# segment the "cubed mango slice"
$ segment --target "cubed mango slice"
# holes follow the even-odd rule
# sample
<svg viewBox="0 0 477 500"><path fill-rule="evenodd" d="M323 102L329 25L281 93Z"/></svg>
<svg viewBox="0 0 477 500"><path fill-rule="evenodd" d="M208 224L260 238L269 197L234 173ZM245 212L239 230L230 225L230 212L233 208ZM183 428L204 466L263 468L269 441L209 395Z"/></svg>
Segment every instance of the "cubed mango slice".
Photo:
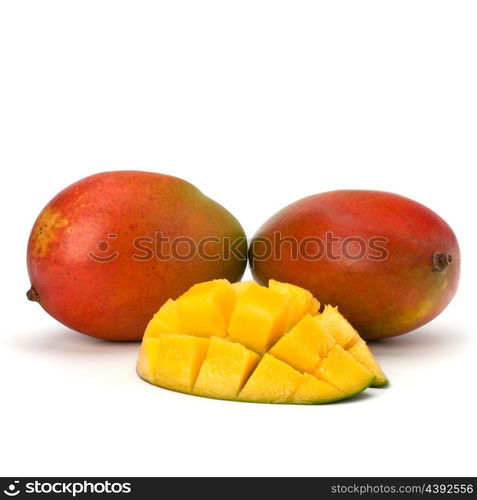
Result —
<svg viewBox="0 0 477 500"><path fill-rule="evenodd" d="M328 331L323 329L314 316L307 314L286 334L268 351L277 358L304 372L312 372L317 366L321 359L327 355L329 351L336 342L334 338Z"/></svg>
<svg viewBox="0 0 477 500"><path fill-rule="evenodd" d="M156 337L161 333L175 333L177 334L182 333L182 326L180 321L177 303L169 298L152 318L147 326L144 337Z"/></svg>
<svg viewBox="0 0 477 500"><path fill-rule="evenodd" d="M269 354L265 354L245 385L239 394L238 399L242 401L246 401L266 403L286 403L291 401L294 393L302 378L302 374L285 363L275 358Z"/></svg>
<svg viewBox="0 0 477 500"><path fill-rule="evenodd" d="M249 281L245 281L232 283L232 286L237 296L238 297L239 297L245 293L250 287L251 286L256 286L257 284L256 282L252 280L247 280Z"/></svg>
<svg viewBox="0 0 477 500"><path fill-rule="evenodd" d="M353 345L360 337L358 333L339 311L337 307L326 305L322 313L317 316L317 321L321 323L323 329L327 329L335 338L336 342L344 348L347 349Z"/></svg>
<svg viewBox="0 0 477 500"><path fill-rule="evenodd" d="M321 404L344 399L360 392L371 384L376 387L384 385L387 379L365 342L335 307L326 306L322 314L318 312L319 304L307 291L296 286L271 280L268 289L255 282L230 283L226 280L214 280L195 285L175 301L168 300L148 324L139 353L137 371L140 377L156 385L183 392L212 398L267 403Z"/></svg>
<svg viewBox="0 0 477 500"><path fill-rule="evenodd" d="M288 299L281 294L267 288L258 286L250 286L238 299L234 310L231 316L228 332L231 340L239 342L258 353L264 353L279 337L285 333L288 308Z"/></svg>
<svg viewBox="0 0 477 500"><path fill-rule="evenodd" d="M227 328L231 314L236 302L236 295L230 283L224 279L197 284L190 288L187 292L177 299L177 303L180 319L184 334L207 337L214 336L221 337L225 337L227 333Z"/></svg>
<svg viewBox="0 0 477 500"><path fill-rule="evenodd" d="M388 383L388 379L377 362L368 346L364 340L360 338L348 351L353 357L371 371L375 376L374 382L372 383L372 387L383 387Z"/></svg>
<svg viewBox="0 0 477 500"><path fill-rule="evenodd" d="M307 313L316 314L320 308L320 304L309 291L295 285L284 283L271 279L269 282L269 289L281 294L288 299L289 303L286 331L288 331Z"/></svg>
<svg viewBox="0 0 477 500"><path fill-rule="evenodd" d="M330 351L325 359L321 361L314 373L317 377L335 387L349 396L353 395L363 390L373 382L374 376L370 371L339 345L336 344Z"/></svg>
<svg viewBox="0 0 477 500"><path fill-rule="evenodd" d="M297 404L318 404L334 402L347 397L347 395L338 389L310 374L304 374L302 379L294 394L293 402Z"/></svg>
<svg viewBox="0 0 477 500"><path fill-rule="evenodd" d="M242 388L244 384L259 361L260 356L254 352L247 349L241 344L214 337L212 336L206 358L203 363L193 389L193 393L199 395L213 398L228 399L234 399Z"/></svg>
<svg viewBox="0 0 477 500"><path fill-rule="evenodd" d="M153 384L155 383L155 375L159 354L159 343L157 338L149 337L144 337L140 348L137 366L137 374L143 379Z"/></svg>
<svg viewBox="0 0 477 500"><path fill-rule="evenodd" d="M160 334L157 338L157 362L154 375L154 383L163 387L177 391L186 392L191 392L202 364L206 356L209 344L209 339L198 337L185 335L165 334Z"/></svg>

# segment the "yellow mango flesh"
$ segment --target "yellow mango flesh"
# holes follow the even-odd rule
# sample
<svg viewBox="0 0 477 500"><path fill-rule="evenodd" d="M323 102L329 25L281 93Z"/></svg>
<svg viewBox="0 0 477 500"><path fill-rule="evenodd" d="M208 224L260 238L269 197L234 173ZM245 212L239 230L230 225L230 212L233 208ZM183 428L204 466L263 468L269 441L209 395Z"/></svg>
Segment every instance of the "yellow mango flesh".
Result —
<svg viewBox="0 0 477 500"><path fill-rule="evenodd" d="M208 337L210 336L225 337L227 333L227 328L231 314L236 302L236 295L230 283L226 280L214 280L210 282L198 283L177 299L178 311L184 334L191 335Z"/></svg>
<svg viewBox="0 0 477 500"><path fill-rule="evenodd" d="M184 392L191 392L202 364L206 356L209 344L209 339L191 336L171 334L159 334L158 339L150 339L157 341L157 358L153 373L153 383L172 390Z"/></svg>
<svg viewBox="0 0 477 500"><path fill-rule="evenodd" d="M308 404L327 403L340 400L348 397L345 393L312 375L308 373L304 374L301 382L297 388L294 395L294 403L301 404Z"/></svg>
<svg viewBox="0 0 477 500"><path fill-rule="evenodd" d="M364 340L360 338L348 351L353 357L371 371L375 376L374 382L372 384L373 387L382 387L388 383L388 379L377 362L368 346Z"/></svg>
<svg viewBox="0 0 477 500"><path fill-rule="evenodd" d="M144 334L144 337L156 337L161 333L182 333L183 329L181 324L177 304L174 300L169 299L152 318L148 325Z"/></svg>
<svg viewBox="0 0 477 500"><path fill-rule="evenodd" d="M213 398L226 399L234 399L241 389L260 359L258 354L245 348L242 344L227 341L215 337L211 337L208 352L201 368L193 389L193 393L199 395Z"/></svg>
<svg viewBox="0 0 477 500"><path fill-rule="evenodd" d="M350 354L339 345L335 345L330 351L325 359L321 361L314 373L315 376L335 387L346 394L355 394L362 391L372 383L374 379L374 375L365 366L360 363Z"/></svg>
<svg viewBox="0 0 477 500"><path fill-rule="evenodd" d="M332 334L338 344L348 351L354 358L370 370L374 374L375 378L371 387L382 387L388 383L388 379L383 372L366 343L359 335L352 325L348 322L344 316L339 313L338 308L327 305L322 314L317 315L316 321L320 323L323 328Z"/></svg>
<svg viewBox="0 0 477 500"><path fill-rule="evenodd" d="M324 309L323 313L317 316L317 321L319 321L323 328L329 331L334 337L337 343L346 349L350 347L360 338L358 333L346 319L339 313L338 308L327 305Z"/></svg>
<svg viewBox="0 0 477 500"><path fill-rule="evenodd" d="M269 289L281 294L288 299L289 303L286 331L290 330L305 314L309 313L313 315L317 313L320 307L320 304L309 291L294 285L279 282L272 279L269 282Z"/></svg>
<svg viewBox="0 0 477 500"><path fill-rule="evenodd" d="M282 295L267 288L258 285L256 286L250 286L238 299L234 310L231 316L228 332L231 339L242 344L258 353L262 354L266 352L269 348L286 330L287 298Z"/></svg>
<svg viewBox="0 0 477 500"><path fill-rule="evenodd" d="M317 312L319 305L315 299L294 285L276 282L270 283L271 288L261 286L254 282L246 282L232 285L224 279L196 285L175 301L167 301L149 323L140 349L137 370L142 378L156 385L183 392L212 398L269 403L319 404L340 400L360 392L370 385L383 386L387 379L366 344L337 308L326 306L321 314Z"/></svg>
<svg viewBox="0 0 477 500"><path fill-rule="evenodd" d="M279 359L304 372L311 372L315 369L322 358L325 357L331 348L336 342L333 336L321 328L315 317L307 314L286 334L270 349L270 353Z"/></svg>
<svg viewBox="0 0 477 500"><path fill-rule="evenodd" d="M269 403L285 403L291 401L295 391L301 380L302 374L285 363L275 358L269 354L265 354L240 393L238 399L242 401Z"/></svg>
<svg viewBox="0 0 477 500"><path fill-rule="evenodd" d="M159 353L159 343L157 338L147 337L149 338L144 337L140 348L137 366L137 372L140 377L148 382L155 383L155 375Z"/></svg>
<svg viewBox="0 0 477 500"><path fill-rule="evenodd" d="M258 284L255 281L251 280L248 281L238 282L232 284L232 288L233 288L237 296L238 297L239 297L245 293L250 287Z"/></svg>

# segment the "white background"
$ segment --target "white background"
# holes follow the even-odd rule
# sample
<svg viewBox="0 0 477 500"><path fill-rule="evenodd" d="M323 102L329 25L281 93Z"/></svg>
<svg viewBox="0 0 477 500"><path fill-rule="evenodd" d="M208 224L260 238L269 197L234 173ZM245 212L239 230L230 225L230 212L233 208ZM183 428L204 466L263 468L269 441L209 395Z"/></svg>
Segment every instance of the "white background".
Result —
<svg viewBox="0 0 477 500"><path fill-rule="evenodd" d="M475 190L477 115L477 4L472 1L229 1L2 1L0 5L0 137L1 198L0 475L335 475L476 475L476 408L475 397L477 341L475 310L476 253ZM454 301L440 317L418 331L371 346L393 384L346 403L313 407L238 404L198 398L161 390L139 380L134 371L138 344L105 343L67 330L23 296L29 287L25 263L25 246L34 219L49 199L65 186L91 173L116 169L139 169L163 172L186 178L237 215L250 235L277 209L305 195L337 188L376 188L404 194L431 207L451 224L459 238L463 254L462 284Z"/></svg>

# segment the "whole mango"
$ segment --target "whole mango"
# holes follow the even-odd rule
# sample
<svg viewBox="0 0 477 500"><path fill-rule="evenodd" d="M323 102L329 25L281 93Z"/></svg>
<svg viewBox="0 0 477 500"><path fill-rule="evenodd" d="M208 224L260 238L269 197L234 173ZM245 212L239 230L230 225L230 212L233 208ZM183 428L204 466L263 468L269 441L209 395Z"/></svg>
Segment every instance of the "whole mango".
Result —
<svg viewBox="0 0 477 500"><path fill-rule="evenodd" d="M415 329L436 317L450 302L457 289L460 270L460 252L455 234L446 222L430 209L408 198L388 192L361 190L338 190L310 196L289 205L270 218L258 231L252 240L249 252L253 275L258 282L267 283L269 279L292 283L310 290L319 301L337 306L364 338L371 339L395 336Z"/></svg>
<svg viewBox="0 0 477 500"><path fill-rule="evenodd" d="M136 171L116 171L97 174L81 180L63 190L48 203L35 222L29 239L27 263L32 288L26 293L29 299L39 302L48 313L68 327L91 336L112 340L140 340L150 318L167 299L178 297L195 283L220 278L236 281L240 279L245 269L247 241L240 223L226 209L206 196L190 183L176 177L155 173Z"/></svg>

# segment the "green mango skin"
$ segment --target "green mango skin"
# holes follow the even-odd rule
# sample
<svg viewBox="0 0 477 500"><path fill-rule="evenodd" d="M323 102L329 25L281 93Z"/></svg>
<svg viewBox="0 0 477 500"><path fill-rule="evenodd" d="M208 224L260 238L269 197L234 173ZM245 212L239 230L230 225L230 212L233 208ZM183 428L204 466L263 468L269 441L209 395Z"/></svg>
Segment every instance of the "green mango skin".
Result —
<svg viewBox="0 0 477 500"><path fill-rule="evenodd" d="M196 283L223 277L231 281L239 281L246 267L247 243L243 229L234 216L191 184L179 178L156 173L136 171L113 171L90 176L66 188L48 203L34 224L28 244L27 264L32 287L27 294L30 299L39 302L44 309L57 320L76 331L92 336L110 340L140 340L149 320L167 299L176 298ZM196 247L203 238L215 237L217 242L205 243L207 256L218 256L213 259L203 259L198 251L190 258L164 258L171 252L167 242L156 253L154 240L157 232L171 241L177 238L188 238ZM243 258L227 254L226 239L231 242L239 240L238 249ZM187 256L189 243L177 244L174 255Z"/></svg>
<svg viewBox="0 0 477 500"><path fill-rule="evenodd" d="M458 286L460 270L460 253L456 236L448 224L434 212L423 205L403 196L387 192L363 190L338 190L306 197L284 208L273 216L258 230L251 243L249 254L254 278L263 285L270 279L292 283L310 290L321 303L336 305L365 339L376 339L395 336L411 331L429 322L444 310L454 296ZM330 242L330 235L340 240L329 243L328 250L320 254L318 244L308 243L305 254L294 255L291 244L278 244L277 233L281 239L291 238L299 242L311 237ZM343 243L348 237L366 242L366 256L361 258L362 243L353 242L343 251ZM273 250L267 257L266 244Z"/></svg>

